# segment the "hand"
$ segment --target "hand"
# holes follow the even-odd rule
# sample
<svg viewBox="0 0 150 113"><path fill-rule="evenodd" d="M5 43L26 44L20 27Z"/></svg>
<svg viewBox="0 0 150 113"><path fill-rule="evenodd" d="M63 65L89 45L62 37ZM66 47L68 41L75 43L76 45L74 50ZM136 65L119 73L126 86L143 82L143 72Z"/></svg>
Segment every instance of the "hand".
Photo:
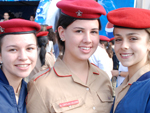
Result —
<svg viewBox="0 0 150 113"><path fill-rule="evenodd" d="M116 76L119 76L119 71L117 70L112 70L111 73L112 73L112 77L114 76L118 77Z"/></svg>

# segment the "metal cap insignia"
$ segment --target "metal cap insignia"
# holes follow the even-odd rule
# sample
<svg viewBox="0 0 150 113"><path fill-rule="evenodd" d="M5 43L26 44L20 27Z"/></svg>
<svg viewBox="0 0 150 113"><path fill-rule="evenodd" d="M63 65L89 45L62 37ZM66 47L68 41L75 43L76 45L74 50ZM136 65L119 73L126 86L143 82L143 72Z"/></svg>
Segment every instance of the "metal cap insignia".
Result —
<svg viewBox="0 0 150 113"><path fill-rule="evenodd" d="M79 10L76 12L77 16L82 16L82 13L84 12L82 12Z"/></svg>

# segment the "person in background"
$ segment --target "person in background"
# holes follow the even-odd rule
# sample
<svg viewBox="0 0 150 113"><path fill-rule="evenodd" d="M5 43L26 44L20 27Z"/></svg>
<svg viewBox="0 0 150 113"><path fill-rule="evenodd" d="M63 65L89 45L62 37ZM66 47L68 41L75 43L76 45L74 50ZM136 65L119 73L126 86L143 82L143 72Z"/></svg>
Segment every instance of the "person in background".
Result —
<svg viewBox="0 0 150 113"><path fill-rule="evenodd" d="M123 82L116 90L116 95L113 107L112 108L111 113L150 113L150 25L149 21L150 15L150 10L137 8L120 8L109 12L107 16L109 22L110 22L115 25L114 26L114 32L113 30L115 41L115 52L118 59L121 63L123 66L128 67L128 75Z"/></svg>
<svg viewBox="0 0 150 113"><path fill-rule="evenodd" d="M109 56L105 58L107 58L107 61L105 62L110 62L108 64L108 68L110 69L107 69L111 72L113 69L113 63L112 56L113 58L113 53L111 45L109 45L109 43L110 39L108 37L101 35L100 34L100 39L99 44L100 42L100 47L101 47L106 50L106 51L108 55ZM111 76L112 78L112 75Z"/></svg>
<svg viewBox="0 0 150 113"><path fill-rule="evenodd" d="M8 12L5 12L3 16L4 20L3 18L0 22L6 21L9 20L9 16L10 17Z"/></svg>
<svg viewBox="0 0 150 113"><path fill-rule="evenodd" d="M33 79L29 82L28 87L29 91L27 99L27 113L38 113L39 111L42 113L87 113L85 112L91 113L95 112L102 113L109 113L111 108L113 99L112 96L112 90L110 81L108 75L103 71L96 66L90 63L88 59L93 54L97 47L99 43L99 31L101 28L99 17L106 14L106 12L104 8L94 0L63 0L57 3L57 7L61 9L62 12L58 22L57 29L57 36L59 44L63 47L63 55L62 59L58 58L53 68L49 71L44 72L39 74L39 76Z"/></svg>
<svg viewBox="0 0 150 113"><path fill-rule="evenodd" d="M111 73L112 71L112 76L116 76L117 78L117 82L116 87L119 87L121 85L125 78L128 74L128 68L123 66L120 61L119 64L119 69L117 70L112 70Z"/></svg>
<svg viewBox="0 0 150 113"><path fill-rule="evenodd" d="M114 38L111 38L109 42L110 46L111 45L113 53L113 58L112 56L113 62L113 70L116 70L117 71L119 67L119 61L117 57L116 56L114 49Z"/></svg>
<svg viewBox="0 0 150 113"><path fill-rule="evenodd" d="M112 71L111 67L112 68L113 63L112 63L110 58L106 50L106 49L105 45L100 43L102 41L107 41L108 43L109 40L110 39L104 36L101 36L100 34L99 39L99 45L96 50L89 59L90 62L94 64L107 73L110 79L112 78L111 69Z"/></svg>
<svg viewBox="0 0 150 113"><path fill-rule="evenodd" d="M36 32L40 30L40 25L37 23L26 20L20 19L11 19L11 20L0 22L0 60L1 64L0 75L0 113L26 113L26 105L25 100L27 93L27 85L23 78L27 77L31 72L35 66L37 58L37 40L35 35L35 31Z"/></svg>
<svg viewBox="0 0 150 113"><path fill-rule="evenodd" d="M46 49L47 53L48 52L54 53L54 49L53 44L55 38L55 34L53 30L52 26L47 26L46 28L48 32L48 41L49 39Z"/></svg>
<svg viewBox="0 0 150 113"><path fill-rule="evenodd" d="M30 16L30 21L35 21L35 15L33 14L31 15Z"/></svg>
<svg viewBox="0 0 150 113"><path fill-rule="evenodd" d="M51 53L46 52L46 46L48 42L48 37L47 39L48 31L42 31L36 34L38 46L38 57L35 68L33 70L30 74L26 79L26 82L28 82L34 77L36 77L36 74L39 73L39 72L47 69L47 70L52 68L54 66L55 60L55 56Z"/></svg>

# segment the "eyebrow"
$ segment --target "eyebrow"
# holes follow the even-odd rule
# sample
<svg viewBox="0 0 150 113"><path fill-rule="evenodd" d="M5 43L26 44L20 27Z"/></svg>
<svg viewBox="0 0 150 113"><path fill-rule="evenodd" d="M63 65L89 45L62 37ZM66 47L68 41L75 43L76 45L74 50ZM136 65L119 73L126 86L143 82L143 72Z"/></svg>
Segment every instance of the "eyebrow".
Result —
<svg viewBox="0 0 150 113"><path fill-rule="evenodd" d="M127 36L136 35L140 35L137 33L128 33ZM119 34L114 34L114 36L122 36Z"/></svg>
<svg viewBox="0 0 150 113"><path fill-rule="evenodd" d="M72 29L83 29L85 28L79 27L75 27ZM92 28L92 30L99 30L99 28Z"/></svg>
<svg viewBox="0 0 150 113"><path fill-rule="evenodd" d="M15 45L8 45L10 46L6 46L6 48L13 47L18 47ZM29 44L26 46L36 46L36 44Z"/></svg>

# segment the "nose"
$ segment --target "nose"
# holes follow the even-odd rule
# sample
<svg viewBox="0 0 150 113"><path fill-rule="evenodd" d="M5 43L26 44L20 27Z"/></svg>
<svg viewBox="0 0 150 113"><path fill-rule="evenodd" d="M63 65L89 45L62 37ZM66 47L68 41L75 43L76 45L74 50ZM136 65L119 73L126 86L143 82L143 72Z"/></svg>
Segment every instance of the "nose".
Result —
<svg viewBox="0 0 150 113"><path fill-rule="evenodd" d="M125 50L129 48L129 44L127 40L123 40L121 46L122 49Z"/></svg>
<svg viewBox="0 0 150 113"><path fill-rule="evenodd" d="M22 61L28 60L27 59L27 52L24 50L20 50L20 52L18 54L18 59Z"/></svg>
<svg viewBox="0 0 150 113"><path fill-rule="evenodd" d="M88 32L86 33L85 33L83 41L85 43L91 43L92 41L91 42L91 37L89 32Z"/></svg>

